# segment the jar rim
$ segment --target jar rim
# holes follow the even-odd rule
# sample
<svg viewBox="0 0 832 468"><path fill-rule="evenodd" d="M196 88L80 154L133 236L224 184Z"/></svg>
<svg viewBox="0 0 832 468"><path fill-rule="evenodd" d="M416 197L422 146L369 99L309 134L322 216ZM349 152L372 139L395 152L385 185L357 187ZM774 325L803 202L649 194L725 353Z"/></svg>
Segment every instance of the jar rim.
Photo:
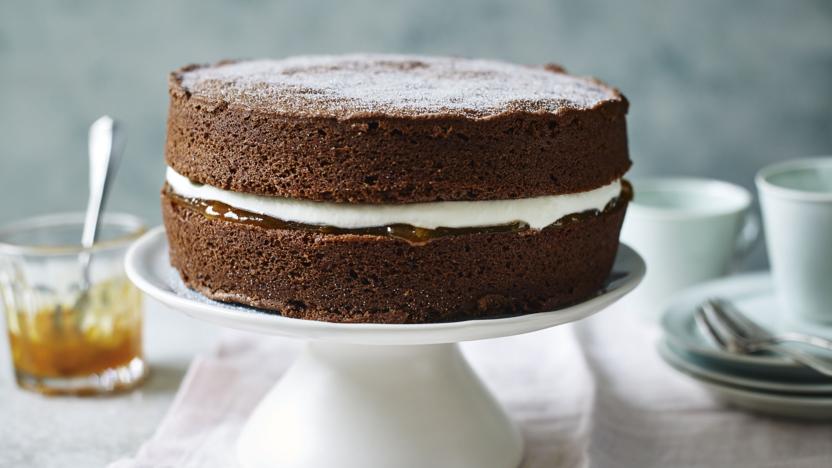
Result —
<svg viewBox="0 0 832 468"><path fill-rule="evenodd" d="M109 226L122 228L125 232L113 238L97 241L92 247L84 248L80 243L80 236L77 244L51 245L39 245L14 242L9 241L5 238L13 234L25 231L31 231L70 226L83 227L85 214L81 212L64 212L35 216L16 221L0 226L0 254L7 255L39 255L43 256L80 254L84 252L92 252L125 247L129 245L147 231L146 226L142 219L135 215L124 213L105 213L101 220L101 226Z"/></svg>

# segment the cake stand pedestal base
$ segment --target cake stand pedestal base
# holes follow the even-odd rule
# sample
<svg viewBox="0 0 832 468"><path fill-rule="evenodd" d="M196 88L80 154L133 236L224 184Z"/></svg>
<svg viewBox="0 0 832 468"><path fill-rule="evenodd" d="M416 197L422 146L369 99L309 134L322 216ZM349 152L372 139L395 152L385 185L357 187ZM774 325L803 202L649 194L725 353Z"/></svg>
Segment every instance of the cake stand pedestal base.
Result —
<svg viewBox="0 0 832 468"><path fill-rule="evenodd" d="M356 468L379 467L415 468L438 467L514 468L522 461L523 443L519 432L467 363L456 344L393 346L356 345L325 342L310 342L305 351L258 406L246 424L238 441L237 456L243 468L294 468L325 467Z"/></svg>
<svg viewBox="0 0 832 468"><path fill-rule="evenodd" d="M201 320L238 329L306 340L309 346L254 411L237 441L237 456L242 468L447 468L514 468L521 462L523 449L520 434L466 362L456 342L502 337L544 329L585 318L605 308L634 288L644 275L645 265L636 252L621 244L612 271L596 295L580 303L554 311L491 319L419 324L379 324L333 323L295 319L209 300L185 288L170 265L164 230L156 228L135 242L126 256L125 266L128 276L140 289L161 302Z"/></svg>

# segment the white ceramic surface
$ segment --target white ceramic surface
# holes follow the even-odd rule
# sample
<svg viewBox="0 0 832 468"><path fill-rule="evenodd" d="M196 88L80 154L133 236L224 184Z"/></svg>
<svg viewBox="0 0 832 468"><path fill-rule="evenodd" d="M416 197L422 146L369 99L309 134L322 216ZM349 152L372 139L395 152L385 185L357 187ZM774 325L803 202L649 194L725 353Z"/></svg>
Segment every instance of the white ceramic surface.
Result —
<svg viewBox="0 0 832 468"><path fill-rule="evenodd" d="M626 307L638 311L647 319L656 320L667 301L677 292L692 285L724 275L738 257L744 255L756 239L760 227L754 218L747 215L752 199L751 194L740 186L712 179L670 178L633 179L634 200L630 203L621 234L622 241L633 247L644 259L648 267L644 281L626 300Z"/></svg>
<svg viewBox="0 0 832 468"><path fill-rule="evenodd" d="M756 178L764 220L768 251L780 303L783 311L806 319L832 324L832 228L832 157L794 160L766 167L759 172Z"/></svg>
<svg viewBox="0 0 832 468"><path fill-rule="evenodd" d="M313 342L258 406L244 427L237 445L238 459L245 468L298 467L385 467L422 468L428 466L469 467L516 467L522 459L523 445L521 436L502 409L473 372L455 344L416 346L382 346L350 345Z"/></svg>
<svg viewBox="0 0 832 468"><path fill-rule="evenodd" d="M716 397L735 406L764 414L804 419L823 420L832 419L832 397L800 395L753 390L715 381L692 373L684 367L677 367L672 360L667 360L668 364L675 369L695 379L707 389ZM665 353L660 346L659 351L664 358Z"/></svg>
<svg viewBox="0 0 832 468"><path fill-rule="evenodd" d="M704 379L749 390L826 396L832 399L832 378L821 382L814 382L779 380L765 373L757 373L754 377L733 373L721 366L714 366L707 361L692 353L688 353L675 347L668 340L663 340L659 345L659 352L663 359L674 367L694 376L699 379Z"/></svg>
<svg viewBox="0 0 832 468"><path fill-rule="evenodd" d="M244 468L286 467L291 468L331 467L348 468L384 467L419 468L428 466L486 468L518 467L522 459L523 445L518 431L461 355L456 342L525 333L576 320L599 311L635 287L644 273L644 265L637 253L622 244L608 284L594 299L557 311L508 318L419 325L341 324L293 319L199 298L179 291L167 257L167 246L163 229L157 228L140 238L127 255L126 271L137 286L159 301L195 317L229 327L310 340L307 349L257 407L244 428L237 445L238 459Z"/></svg>
<svg viewBox="0 0 832 468"><path fill-rule="evenodd" d="M780 311L779 304L775 299L771 275L767 271L734 276L705 283L689 289L678 295L667 307L661 318L661 325L667 339L680 349L697 355L738 373L756 373L792 379L813 380L819 379L818 374L804 366L798 365L787 359L773 354L757 354L747 355L730 353L715 347L699 332L694 320L694 314L696 307L709 297L720 297L731 301L752 319L774 332L797 331L814 334L832 339L832 327L822 326L812 323L793 320ZM832 358L829 353L805 348L822 356Z"/></svg>

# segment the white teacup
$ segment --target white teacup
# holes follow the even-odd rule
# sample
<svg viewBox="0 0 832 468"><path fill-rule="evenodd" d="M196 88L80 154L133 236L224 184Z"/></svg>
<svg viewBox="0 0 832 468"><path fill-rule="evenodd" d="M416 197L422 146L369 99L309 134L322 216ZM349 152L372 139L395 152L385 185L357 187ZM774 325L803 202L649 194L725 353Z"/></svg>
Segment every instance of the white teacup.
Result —
<svg viewBox="0 0 832 468"><path fill-rule="evenodd" d="M792 160L765 167L757 174L756 182L760 195L768 250L777 296L783 310L794 318L828 323L832 322L832 157Z"/></svg>
<svg viewBox="0 0 832 468"><path fill-rule="evenodd" d="M641 284L622 302L628 310L635 310L644 317L652 320L657 319L667 301L676 293L692 285L726 274L739 258L745 255L753 245L759 233L759 222L748 214L752 199L749 191L737 185L710 179L664 177L633 180L634 198L628 208L620 238L641 254L647 264L647 273Z"/></svg>

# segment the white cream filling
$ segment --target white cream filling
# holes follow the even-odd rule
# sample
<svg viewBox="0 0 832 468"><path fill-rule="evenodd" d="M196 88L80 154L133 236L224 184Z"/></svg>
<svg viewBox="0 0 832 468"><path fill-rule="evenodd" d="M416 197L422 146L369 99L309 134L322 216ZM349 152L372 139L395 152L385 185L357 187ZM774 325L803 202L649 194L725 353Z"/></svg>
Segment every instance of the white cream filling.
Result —
<svg viewBox="0 0 832 468"><path fill-rule="evenodd" d="M434 229L440 227L455 228L491 226L520 222L527 223L532 229L541 229L568 215L591 210L603 210L607 204L621 194L621 179L617 180L608 185L590 191L560 195L507 200L463 201L450 201L391 205L322 202L256 195L229 191L207 185L194 183L168 166L166 180L176 194L186 197L220 202L232 207L282 220L314 225L325 225L347 229L404 224L427 229Z"/></svg>

